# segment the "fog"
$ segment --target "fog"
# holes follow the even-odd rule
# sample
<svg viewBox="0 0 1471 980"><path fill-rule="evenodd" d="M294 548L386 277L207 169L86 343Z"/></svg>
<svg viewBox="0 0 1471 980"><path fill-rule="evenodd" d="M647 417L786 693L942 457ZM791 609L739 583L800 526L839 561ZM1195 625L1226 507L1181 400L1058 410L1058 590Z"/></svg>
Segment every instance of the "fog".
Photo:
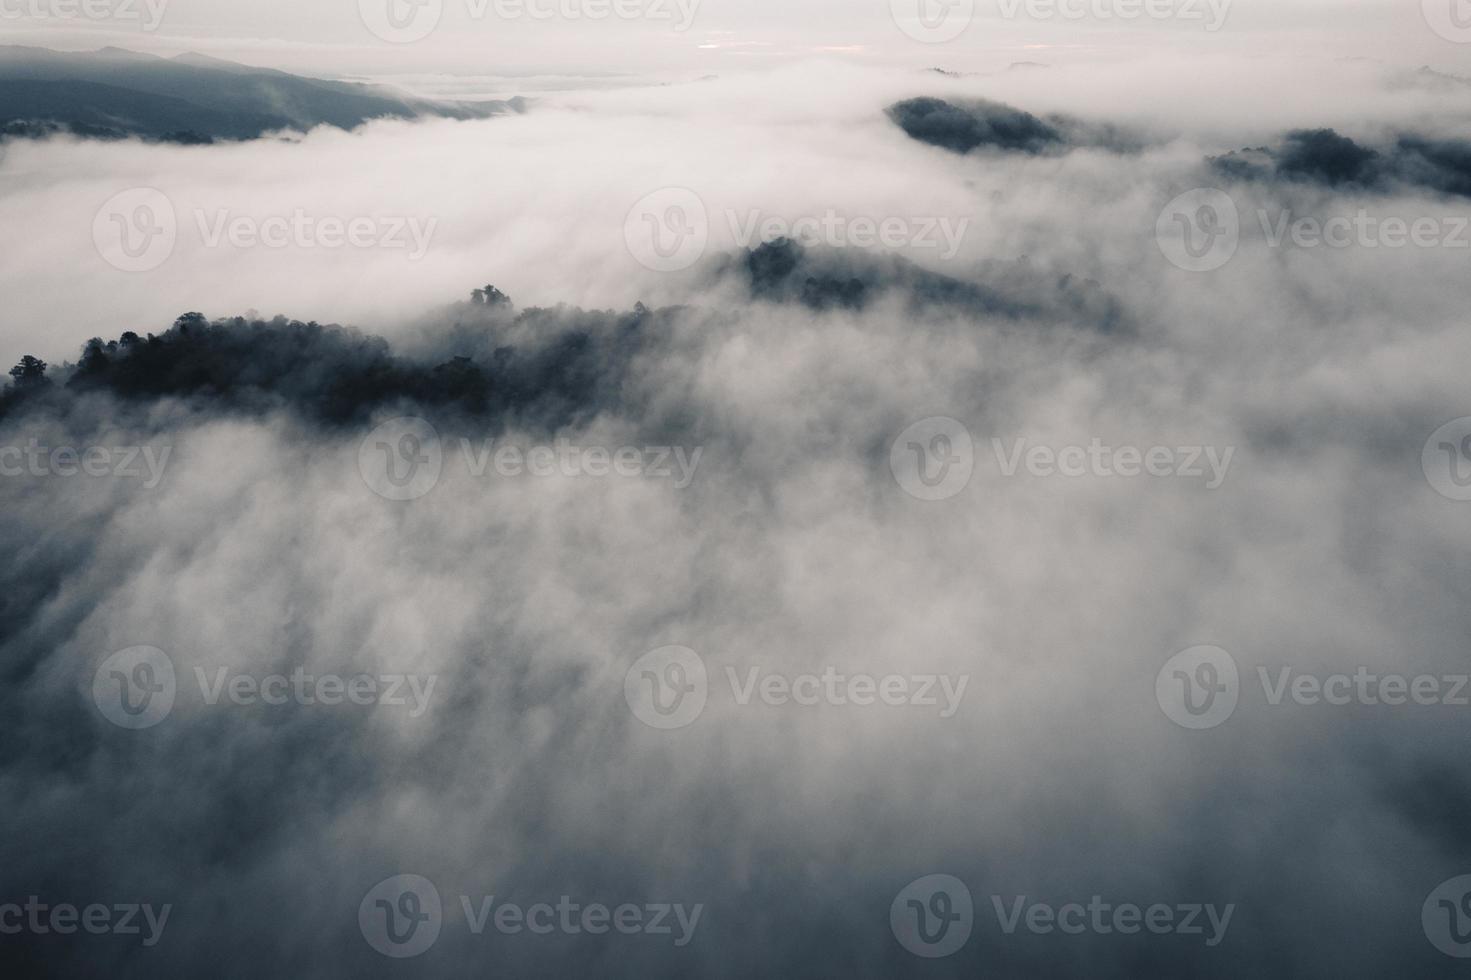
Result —
<svg viewBox="0 0 1471 980"><path fill-rule="evenodd" d="M1399 66L1306 57L1173 59L959 75L823 61L649 87L545 93L524 114L474 122L389 123L215 147L45 141L4 147L0 220L15 242L0 273L0 357L76 361L87 339L164 333L186 311L350 325L287 354L279 337L214 358L202 324L167 336L208 369L84 367L0 412L3 445L170 447L162 480L25 478L0 480L10 561L0 645L4 895L173 904L161 942L23 936L11 951L35 975L255 975L269 963L303 976L622 975L1451 976L1418 917L1428 892L1466 869L1464 708L1269 703L1256 671L1464 673L1468 528L1459 504L1426 480L1421 451L1440 425L1465 414L1467 248L1274 245L1280 215L1458 220L1471 203L1403 181L1367 188L1221 173L1207 158L1327 127L1377 148L1406 133L1471 139L1464 88ZM1139 148L955 153L909 138L884 109L915 96L990 101L1130 132ZM703 905L693 937L472 932L459 898ZM991 901L1084 902L1233 905L1218 946L1197 935L1006 934ZM209 703L194 675L287 673L434 676L426 708ZM967 677L957 706L741 703L726 670ZM291 216L433 221L427 248L209 246L194 216ZM476 452L494 444L700 449L685 487L676 476L475 472ZM954 256L924 244L771 246L737 239L752 214L794 221L966 218ZM976 902L970 943L943 961L912 957L886 919L901 888L934 872L959 877ZM1161 708L1155 679L1173 655L1204 643L1228 650L1241 670L1240 705L1218 728L1190 731ZM437 943L412 960L378 956L356 918L366 892L399 873L428 877L445 904ZM127 731L93 705L93 677L109 655L144 644L166 652L179 679L173 710L154 727ZM136 186L161 191L179 216L173 253L146 272L115 269L93 243L98 208ZM710 675L704 712L671 731L645 724L625 699L625 677L641 656L671 645L695 650ZM1240 248L1218 269L1189 272L1155 229L1172 199L1215 187L1240 209ZM644 196L672 186L694 192L709 218L703 255L668 272L625 231ZM1198 451L1202 475L1043 474L1024 452L1094 444ZM899 467L912 424L956 419L974 440L969 483L934 500ZM431 424L443 467L430 490L404 500L368 473L378 443L402 452L405 415ZM414 380L462 354L486 371L490 402L428 398ZM469 301L487 283L509 294L515 309Z"/></svg>
<svg viewBox="0 0 1471 980"><path fill-rule="evenodd" d="M0 355L12 362L23 352L55 361L72 356L89 336L158 329L187 309L217 316L258 312L356 324L391 337L401 322L489 280L523 303L626 308L636 301L683 301L691 285L635 262L624 243L624 217L645 194L673 185L696 192L709 214L710 255L732 248L752 217L848 216L963 217L970 221L957 254L943 264L954 273L985 259L1028 257L1047 267L1105 281L1115 290L1169 288L1175 269L1161 262L1150 237L1138 235L1173 192L1209 182L1192 171L1207 155L1265 143L1299 127L1336 127L1358 137L1394 128L1464 137L1471 129L1460 91L1416 81L1412 72L1361 63L1256 63L1155 60L1127 66L1017 71L949 78L933 73L864 70L834 61L662 87L546 95L525 115L474 122L379 123L350 134L327 128L294 139L196 147L126 143L13 142L1 160L0 221L19 236L0 275L9 302L0 311ZM1152 141L1143 154L1074 153L1061 160L961 158L915 144L884 116L885 105L913 95L990 98L1036 113L1060 112L1139 130ZM110 267L92 243L93 219L114 195L136 187L155 187L173 206L178 231L172 253L156 268L134 273ZM235 246L219 232L225 219L290 218L300 210L308 219L394 218L417 222L422 248L407 233L383 247ZM933 266L943 249L904 249L908 258Z"/></svg>

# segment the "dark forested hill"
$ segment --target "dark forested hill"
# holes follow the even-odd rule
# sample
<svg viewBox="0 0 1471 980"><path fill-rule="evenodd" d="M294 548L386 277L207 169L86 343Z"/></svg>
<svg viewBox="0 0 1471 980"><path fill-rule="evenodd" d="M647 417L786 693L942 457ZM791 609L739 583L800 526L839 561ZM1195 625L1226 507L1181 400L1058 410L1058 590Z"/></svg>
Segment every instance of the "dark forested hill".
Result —
<svg viewBox="0 0 1471 980"><path fill-rule="evenodd" d="M181 140L250 139L281 128L303 130L323 124L350 130L372 119L432 116L466 119L525 109L522 101L440 102L415 98L384 87L304 77L193 54L167 59L112 48L73 54L32 47L0 46L0 133L28 136L63 130L85 135Z"/></svg>

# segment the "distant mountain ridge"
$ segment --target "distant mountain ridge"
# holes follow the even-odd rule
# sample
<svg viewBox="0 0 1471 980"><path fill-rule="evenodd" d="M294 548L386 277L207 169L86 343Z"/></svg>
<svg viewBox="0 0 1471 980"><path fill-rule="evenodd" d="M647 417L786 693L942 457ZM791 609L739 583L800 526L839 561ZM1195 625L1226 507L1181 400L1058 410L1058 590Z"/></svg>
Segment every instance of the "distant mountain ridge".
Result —
<svg viewBox="0 0 1471 980"><path fill-rule="evenodd" d="M420 99L385 87L304 77L273 69L253 67L191 52L169 59L110 47L82 54L0 44L0 136L34 137L60 132L103 138L137 137L188 143L252 139L277 130L306 130L322 124L350 130L373 119L434 117L472 119L525 110L525 100L453 102Z"/></svg>

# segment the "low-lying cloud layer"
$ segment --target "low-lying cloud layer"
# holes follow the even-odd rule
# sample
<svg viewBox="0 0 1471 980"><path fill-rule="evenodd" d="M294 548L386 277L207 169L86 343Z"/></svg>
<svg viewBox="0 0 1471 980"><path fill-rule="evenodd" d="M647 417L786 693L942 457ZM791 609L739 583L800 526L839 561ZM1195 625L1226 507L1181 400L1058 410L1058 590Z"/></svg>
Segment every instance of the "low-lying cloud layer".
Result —
<svg viewBox="0 0 1471 980"><path fill-rule="evenodd" d="M1467 871L1465 709L1448 698L1304 703L1280 674L1451 677L1468 672L1460 436L1434 434L1467 408L1466 254L1454 244L1317 248L1259 233L1257 216L1455 221L1464 203L1435 181L1306 182L1277 168L1225 174L1211 160L1243 146L1297 146L1296 130L1329 128L1376 149L1390 132L1465 139L1466 115L1455 98L1352 64L1258 116L1232 103L1174 109L1132 69L958 78L812 69L646 91L567 96L530 115L479 123L384 124L286 146L11 145L0 217L29 243L6 271L5 344L54 364L21 380L0 409L2 524L9 556L0 590L0 776L9 805L0 840L0 901L138 905L139 933L0 935L22 975L420 976L514 975L1452 976L1420 913L1439 884ZM990 101L1147 134L1137 150L956 154L909 138L884 108L917 97ZM320 214L437 216L439 229L421 264L385 249L209 248L187 239L191 208L263 217L310 205ZM111 269L92 248L93 211L116 192L147 180L182 216L172 256L146 273ZM654 272L625 230L636 202L664 186L695 192L709 244L682 270ZM1233 714L1193 730L1172 715L1170 658L1202 644L1226 650L1240 672ZM912 231L875 247L781 240L737 249L730 228L751 213ZM936 873L962 882L974 904L969 938L945 959L924 960L903 916L959 914L913 882ZM1225 206L1181 212L1190 249L1172 252L1170 204L1195 188L1214 188L1239 214L1227 261L1189 272L1224 239ZM636 698L648 681L695 685L690 659L692 650L705 672L701 710ZM918 244L925 218L970 219L953 258ZM383 933L427 914L439 932L411 959ZM1169 929L1118 929L1113 909L1168 907ZM172 703L108 701L123 683L158 691L169 670ZM437 915L394 884L399 874L433 882ZM601 933L587 907L638 907ZM693 208L652 214L667 242Z"/></svg>

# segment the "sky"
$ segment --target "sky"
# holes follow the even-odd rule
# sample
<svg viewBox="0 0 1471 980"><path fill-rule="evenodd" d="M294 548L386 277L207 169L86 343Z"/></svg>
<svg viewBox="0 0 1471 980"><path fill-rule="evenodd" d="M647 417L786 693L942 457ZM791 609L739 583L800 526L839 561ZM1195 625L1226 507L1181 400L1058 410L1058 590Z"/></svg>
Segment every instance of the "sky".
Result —
<svg viewBox="0 0 1471 980"><path fill-rule="evenodd" d="M1130 12L1143 8L1109 0L1015 3L1005 0L954 0L954 8L924 0L955 27L943 41L918 41L898 29L896 18L915 21L918 0L629 0L585 10L574 0L424 0L424 7L404 6L406 25L437 11L432 32L407 43L387 43L369 29L369 23L387 24L388 0L335 0L305 4L273 0L152 0L93 0L98 17L68 16L67 0L6 0L0 22L8 42L81 50L109 44L170 55L190 50L293 71L380 76L432 72L477 75L541 73L695 74L765 67L820 54L867 62L977 70L1029 59L1053 63L1135 57L1141 52L1366 57L1434 65L1445 70L1471 69L1465 46L1442 38L1426 27L1439 0L1412 2L1405 0L1233 0L1178 0L1163 19ZM587 15L600 9L614 11L598 20Z"/></svg>

